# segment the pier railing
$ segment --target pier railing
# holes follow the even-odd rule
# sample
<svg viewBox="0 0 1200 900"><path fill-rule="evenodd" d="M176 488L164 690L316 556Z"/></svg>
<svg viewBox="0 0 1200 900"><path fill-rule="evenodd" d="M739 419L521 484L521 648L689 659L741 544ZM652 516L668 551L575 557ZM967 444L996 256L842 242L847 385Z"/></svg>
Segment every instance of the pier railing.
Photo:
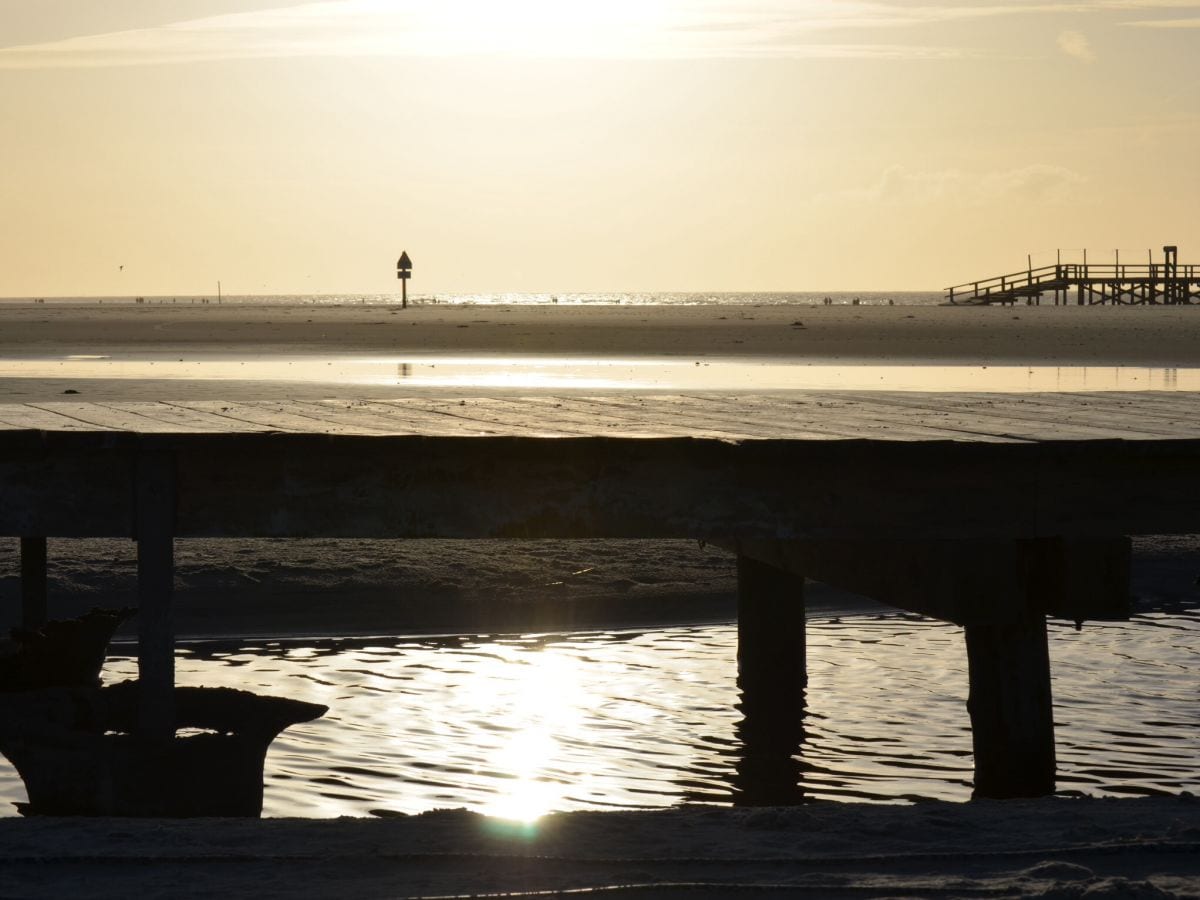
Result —
<svg viewBox="0 0 1200 900"><path fill-rule="evenodd" d="M1200 288L1200 265L1191 265L1100 263L1057 263L956 285L946 288L949 303L978 304L1011 302L1019 298L1036 296L1049 291L1065 291L1072 287L1099 285L1121 285L1142 287L1179 288L1178 292L1164 290L1163 297L1179 297L1174 302L1191 302L1189 288ZM1151 299L1133 302L1157 302Z"/></svg>

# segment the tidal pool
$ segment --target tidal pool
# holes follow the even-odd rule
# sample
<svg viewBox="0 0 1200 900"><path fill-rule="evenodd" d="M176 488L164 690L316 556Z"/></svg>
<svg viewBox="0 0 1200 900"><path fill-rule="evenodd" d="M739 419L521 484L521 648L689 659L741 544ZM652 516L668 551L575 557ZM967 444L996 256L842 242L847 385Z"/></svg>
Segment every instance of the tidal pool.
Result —
<svg viewBox="0 0 1200 900"><path fill-rule="evenodd" d="M736 683L736 626L710 625L546 635L195 643L179 648L178 683L256 690L330 705L326 717L285 731L268 752L264 814L270 816L356 816L460 807L525 821L556 810L662 807L688 801L731 803L750 788L762 760L740 735ZM857 614L809 619L808 708L802 741L772 769L786 774L780 800L900 802L924 798L967 801L972 771L965 654L961 628L915 616ZM1050 636L1060 792L1125 796L1200 790L1200 724L1195 704L1200 656L1200 608L1141 614L1128 623L1090 623L1079 633L1066 623L1051 623ZM11 766L0 764L0 800L22 801L25 791ZM106 665L106 681L135 677L136 659L115 654Z"/></svg>
<svg viewBox="0 0 1200 900"><path fill-rule="evenodd" d="M0 359L0 379L130 380L151 381L236 381L376 386L418 389L465 389L719 391L862 390L972 392L1200 391L1200 369L1075 366L865 365L796 362L792 360L639 358L485 357L278 356L235 358L212 356L142 358L99 356Z"/></svg>

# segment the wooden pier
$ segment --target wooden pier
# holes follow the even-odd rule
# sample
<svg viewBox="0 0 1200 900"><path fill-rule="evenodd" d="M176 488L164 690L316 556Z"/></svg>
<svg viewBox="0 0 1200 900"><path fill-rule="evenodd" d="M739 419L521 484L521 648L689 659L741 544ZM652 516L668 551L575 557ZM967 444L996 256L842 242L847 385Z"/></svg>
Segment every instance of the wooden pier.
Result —
<svg viewBox="0 0 1200 900"><path fill-rule="evenodd" d="M203 537L486 538L693 538L725 546L739 557L739 672L747 734L766 734L786 763L799 749L805 690L802 575L829 582L897 607L965 625L978 795L996 797L1040 795L1054 790L1054 746L1045 616L1075 620L1128 618L1129 534L1200 532L1200 395L1179 393L1035 395L801 392L753 397L717 395L557 397L304 402L50 403L0 406L0 534L21 538L24 616L35 623L46 614L46 537L129 537L139 545L141 735L157 741L174 735L172 597L174 540Z"/></svg>
<svg viewBox="0 0 1200 900"><path fill-rule="evenodd" d="M1031 265L1025 270L953 286L946 289L948 302L953 305L1013 304L1023 300L1028 305L1040 305L1043 297L1050 295L1054 305L1185 305L1200 304L1200 266L1178 264L1176 247L1164 247L1164 261L1160 263L1133 264L1059 263L1035 268Z"/></svg>

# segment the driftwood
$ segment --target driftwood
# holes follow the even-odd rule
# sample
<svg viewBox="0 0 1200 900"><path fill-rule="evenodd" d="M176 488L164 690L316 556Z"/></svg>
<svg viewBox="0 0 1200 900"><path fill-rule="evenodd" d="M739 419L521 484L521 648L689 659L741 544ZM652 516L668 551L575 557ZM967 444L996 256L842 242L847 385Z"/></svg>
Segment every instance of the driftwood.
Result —
<svg viewBox="0 0 1200 900"><path fill-rule="evenodd" d="M98 687L108 645L116 629L134 614L135 609L96 609L76 619L51 621L36 629L13 628L9 645L0 649L0 691L20 691L59 687Z"/></svg>

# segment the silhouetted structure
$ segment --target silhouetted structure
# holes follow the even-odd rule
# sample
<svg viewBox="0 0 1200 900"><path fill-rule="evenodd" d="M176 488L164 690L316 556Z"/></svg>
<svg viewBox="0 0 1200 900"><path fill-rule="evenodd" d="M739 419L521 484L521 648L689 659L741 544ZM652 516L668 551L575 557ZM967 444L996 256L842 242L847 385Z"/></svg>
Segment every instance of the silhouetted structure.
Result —
<svg viewBox="0 0 1200 900"><path fill-rule="evenodd" d="M215 537L452 538L694 538L719 545L738 555L741 731L748 754L739 770L741 803L787 794L803 732L805 689L804 576L965 628L978 796L1038 796L1054 790L1054 742L1046 616L1076 620L1128 619L1130 534L1191 534L1200 529L1200 395L1187 393L978 398L931 395L809 393L805 398L688 396L606 399L563 395L535 400L411 398L374 403L192 403L0 405L0 534L25 536L31 591L43 590L34 568L45 563L39 536L137 536L140 683L133 734L151 745L169 743L184 715L175 686L171 617L175 539Z"/></svg>
<svg viewBox="0 0 1200 900"><path fill-rule="evenodd" d="M26 788L29 802L17 805L22 815L93 816L258 816L262 810L264 760L270 742L286 727L324 715L327 706L221 688L175 688L171 700L173 728L145 732L141 685L136 680L101 688L100 673L113 632L134 613L133 609L95 610L79 618L14 629L12 644L0 648L0 753L14 764ZM34 542L22 542L34 560L46 558ZM177 734L179 729L197 730L201 733ZM44 616L44 604L33 616Z"/></svg>
<svg viewBox="0 0 1200 900"><path fill-rule="evenodd" d="M1026 270L953 286L946 289L948 303L956 305L1012 304L1023 299L1027 305L1040 305L1043 295L1051 294L1055 305L1069 305L1073 293L1076 305L1200 305L1200 265L1179 265L1177 247L1169 244L1163 248L1163 262L1140 264L1089 264L1084 253L1084 262L1077 264L1057 264L1035 268L1030 265Z"/></svg>
<svg viewBox="0 0 1200 900"><path fill-rule="evenodd" d="M139 682L129 681L105 688L63 688L0 694L0 751L12 762L26 786L29 802L17 806L25 815L142 816L254 816L262 814L264 757L272 740L287 727L323 716L328 707L285 698L262 696L227 688L176 688L174 693L175 727L197 732L157 741L139 735Z"/></svg>
<svg viewBox="0 0 1200 900"><path fill-rule="evenodd" d="M402 283L402 308L407 308L407 281L411 276L412 263L406 251L403 251L397 263L397 277Z"/></svg>

